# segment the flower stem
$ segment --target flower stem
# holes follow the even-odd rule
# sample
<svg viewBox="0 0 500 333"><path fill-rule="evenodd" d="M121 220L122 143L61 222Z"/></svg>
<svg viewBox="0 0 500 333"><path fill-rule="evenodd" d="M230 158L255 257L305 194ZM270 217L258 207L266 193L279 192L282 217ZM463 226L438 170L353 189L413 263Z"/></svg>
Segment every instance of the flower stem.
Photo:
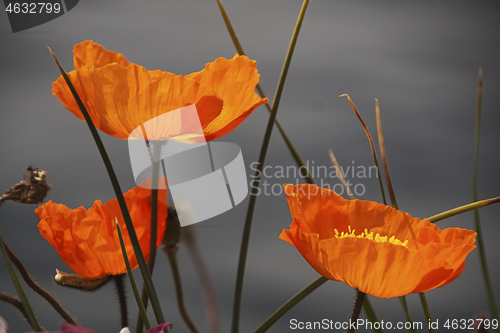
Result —
<svg viewBox="0 0 500 333"><path fill-rule="evenodd" d="M244 228L238 265L232 318L231 333L237 333L239 330L239 324L245 268L250 236L252 222L257 196L258 190L260 190L260 180L262 175L262 171L269 146L270 141L273 128L286 79L298 37L306 12L310 0L304 0L285 60L281 75L278 84L273 103L272 110L269 118L259 156L258 163L258 167L256 171L254 181L250 195L248 208Z"/></svg>
<svg viewBox="0 0 500 333"><path fill-rule="evenodd" d="M66 73L59 62L57 58L50 48L49 49L51 54L74 97L83 115L96 144L106 168L121 210L129 235L143 279L147 289L158 324L164 323L165 321L159 300L147 266L145 258L139 243L138 238L127 207L126 203L113 167L98 133L84 105Z"/></svg>
<svg viewBox="0 0 500 333"><path fill-rule="evenodd" d="M16 308L24 317L27 320L25 321L29 321L29 320L25 312L24 313L24 309L20 300L10 295L0 292L0 301L10 304Z"/></svg>
<svg viewBox="0 0 500 333"><path fill-rule="evenodd" d="M461 214L466 212L484 207L493 204L500 202L500 197L492 198L475 202L462 206L461 206L427 218L430 222L435 223L450 217Z"/></svg>
<svg viewBox="0 0 500 333"><path fill-rule="evenodd" d="M7 251L5 246L5 242L0 234L0 249L4 258L8 270L12 281L18 294L23 310L28 322L34 331L38 332L44 332L37 320L34 314L31 306L18 279Z"/></svg>
<svg viewBox="0 0 500 333"><path fill-rule="evenodd" d="M380 327L379 329L375 328L376 324L380 322L369 300L368 295L366 295L363 304L363 309L368 320L373 325L372 327L372 331L374 332L383 333L383 331Z"/></svg>
<svg viewBox="0 0 500 333"><path fill-rule="evenodd" d="M498 313L493 290L488 269L483 236L480 220L479 212L476 208L474 211L474 217L475 227L477 234L477 241L482 272L490 307L491 317L498 320ZM480 68L478 75L478 96L476 116L475 133L474 163L473 168L473 200L475 203L478 199L477 186L477 179L478 157L480 133L480 127L482 103L482 68ZM500 332L500 328L496 328L498 332Z"/></svg>
<svg viewBox="0 0 500 333"><path fill-rule="evenodd" d="M10 249L6 243L4 243L7 252L12 262L17 268L21 276L28 286L31 288L46 300L61 316L67 323L77 326L76 322L71 316L58 302L49 292L44 289L36 282L32 278L23 264L20 260Z"/></svg>
<svg viewBox="0 0 500 333"><path fill-rule="evenodd" d="M119 303L121 322L121 327L128 327L128 315L126 299L126 291L124 287L124 274L122 274L114 276L115 287L116 287Z"/></svg>
<svg viewBox="0 0 500 333"><path fill-rule="evenodd" d="M358 290L357 291L355 305L351 319L351 323L356 322L358 320L364 300L366 295L365 293ZM352 328L349 324L350 328L348 329L348 333L354 333L356 328Z"/></svg>
<svg viewBox="0 0 500 333"><path fill-rule="evenodd" d="M162 141L149 141L143 124L142 127L143 134L150 157L152 166L152 177L151 200L151 209L150 250L148 260L148 269L151 276L152 276L156 257L156 248L158 213L158 190L155 184L158 184L159 172L159 163L156 163L160 156ZM143 302L145 308L147 308L149 299L146 286L147 285L143 284L141 296L142 304ZM141 333L144 325L141 313L138 313L136 324L136 333Z"/></svg>
<svg viewBox="0 0 500 333"><path fill-rule="evenodd" d="M430 333L434 333L434 329L431 327L430 323L432 323L432 320L430 312L426 298L425 293L419 293L419 295L423 309L426 320L428 324L427 326Z"/></svg>
<svg viewBox="0 0 500 333"><path fill-rule="evenodd" d="M189 327L190 332L195 333L199 333L196 327L192 321L185 307L183 295L182 286L176 255L178 249L177 246L164 246L164 250L168 257L169 261L171 267L175 285L177 300L178 307L181 315L185 323Z"/></svg>
<svg viewBox="0 0 500 333"><path fill-rule="evenodd" d="M267 318L265 322L258 327L255 331L255 333L261 333L265 332L270 328L283 316L291 309L306 297L323 284L329 280L322 276L321 276L306 287L294 296L283 305L277 310L269 317Z"/></svg>
<svg viewBox="0 0 500 333"><path fill-rule="evenodd" d="M412 324L411 329L408 329L408 332L413 332L417 333L416 329L414 327L413 321L408 309L406 300L405 296L401 296L400 298L399 296L400 301L406 316L406 321L411 323Z"/></svg>
<svg viewBox="0 0 500 333"><path fill-rule="evenodd" d="M118 222L115 220L118 236L120 241L120 245L122 250L122 253L127 270L128 277L132 287L135 299L139 309L139 312L144 323L145 323L146 329L150 329L151 325L146 312L144 305L141 300L138 289L132 270L127 253L124 242L122 233L119 226ZM166 329L165 327L165 332L167 332ZM141 328L142 330L142 323Z"/></svg>
<svg viewBox="0 0 500 333"><path fill-rule="evenodd" d="M184 235L187 248L197 271L200 279L203 291L205 295L207 312L210 330L211 333L220 333L220 326L217 303L216 301L214 287L207 268L205 264L198 248L193 228L187 227Z"/></svg>

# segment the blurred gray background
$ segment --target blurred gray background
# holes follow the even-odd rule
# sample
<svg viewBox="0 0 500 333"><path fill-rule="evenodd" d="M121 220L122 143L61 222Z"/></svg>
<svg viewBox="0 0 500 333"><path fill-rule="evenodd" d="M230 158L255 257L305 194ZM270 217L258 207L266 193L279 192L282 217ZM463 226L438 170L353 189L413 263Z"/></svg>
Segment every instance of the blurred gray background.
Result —
<svg viewBox="0 0 500 333"><path fill-rule="evenodd" d="M375 134L374 98L380 101L389 162L400 209L421 218L471 202L473 142L479 65L484 69L484 94L479 166L479 197L486 198L500 195L499 155L500 97L500 5L495 1L346 2L317 0L310 2L277 116L304 159L318 166L330 166L327 149L331 148L342 166L372 166L369 144L346 99L337 96L349 92L371 130ZM2 191L18 182L29 164L49 171L48 180L53 187L46 199L72 207L90 207L95 200L109 201L114 195L103 164L86 125L63 107L51 92L51 83L60 75L46 48L50 45L67 71L72 70L72 47L89 38L149 69L157 69L188 75L220 56L230 58L235 52L215 1L89 1L80 2L71 12L43 25L13 35L5 13L0 13L0 187ZM240 332L251 332L289 298L319 276L291 245L277 238L282 230L290 225L291 218L284 195L258 197L246 272ZM83 325L102 333L119 332L119 319L114 288L110 284L95 294L61 288L51 283L55 268L70 272L54 250L38 233L35 207L7 201L0 209L0 233L38 281L54 294ZM301 5L299 0L236 0L223 2L249 58L257 60L262 86L271 100ZM240 242L248 198L234 209L193 227L215 285L223 333L229 331ZM426 293L430 308L441 327L445 320L467 318L489 311L476 248L468 257L462 275L449 285ZM355 291L342 282L328 282L288 313L270 332L290 332L289 321L349 320ZM259 107L242 125L221 140L233 142L241 146L250 182L253 171L249 165L257 160L268 116L266 107ZM500 247L498 242L500 205L481 209L487 255L497 303L500 299ZM179 251L187 308L202 332L208 332L200 283L184 245ZM173 332L187 332L176 306L171 273L163 252L159 252L154 277L166 318L175 324ZM101 134L125 192L134 186L126 142ZM380 320L395 322L405 320L398 299L371 299ZM267 162L270 166L287 166L295 164L278 132L274 131ZM61 319L36 293L27 293L44 328L55 331ZM7 319L13 333L30 330L18 311L0 302L0 315ZM349 178L367 189L361 199L381 201L376 179ZM471 213L440 222L438 226L474 228ZM0 291L16 294L2 259L0 260ZM424 320L417 294L407 297L414 321ZM269 186L303 180L267 178ZM136 305L129 293L131 320L135 328ZM323 183L336 184L338 179L323 178Z"/></svg>

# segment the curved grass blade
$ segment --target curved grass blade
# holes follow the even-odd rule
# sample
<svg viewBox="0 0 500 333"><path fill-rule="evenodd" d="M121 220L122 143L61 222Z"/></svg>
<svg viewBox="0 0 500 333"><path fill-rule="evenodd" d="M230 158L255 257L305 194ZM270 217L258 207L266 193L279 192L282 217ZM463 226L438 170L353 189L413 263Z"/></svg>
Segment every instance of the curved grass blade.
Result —
<svg viewBox="0 0 500 333"><path fill-rule="evenodd" d="M475 202L455 208L435 215L427 218L430 222L435 223L450 217L457 215L487 206L493 204L500 202L500 196L498 197L492 198Z"/></svg>
<svg viewBox="0 0 500 333"><path fill-rule="evenodd" d="M321 276L306 287L294 296L289 300L269 317L264 323L255 330L255 333L262 333L267 331L271 327L284 315L292 308L296 305L311 293L326 282L329 280L322 276Z"/></svg>
<svg viewBox="0 0 500 333"><path fill-rule="evenodd" d="M260 181L265 160L269 146L272 132L283 90L295 47L297 42L300 29L302 25L309 2L309 0L304 0L285 60L281 75L278 84L273 103L272 109L266 129L258 161L258 167L255 174L254 183L250 195L249 204L245 221L239 259L235 292L231 330L232 333L237 333L239 330L239 323L243 286L244 275L250 235L252 222L257 196L257 192L260 188Z"/></svg>
<svg viewBox="0 0 500 333"><path fill-rule="evenodd" d="M145 284L147 289L158 324L164 323L165 321L157 295L146 262L144 255L141 248L125 201L117 178L110 160L98 133L83 103L77 93L69 78L59 62L57 58L50 48L48 48L55 62L72 93L83 115L103 160L120 207L138 263Z"/></svg>
<svg viewBox="0 0 500 333"><path fill-rule="evenodd" d="M349 100L350 105L361 124L368 138L370 145L375 165L377 169L377 176L382 196L383 202L385 204L387 204L384 190L380 173L380 170L374 143L373 138L367 126L348 94L343 94L338 97L345 97Z"/></svg>
<svg viewBox="0 0 500 333"><path fill-rule="evenodd" d="M297 165L302 168L305 168L306 172L305 179L308 183L313 184L317 184L314 178L310 172L301 156L295 147L277 119L275 119L275 123L286 144L294 159ZM246 54L233 27L228 15L220 0L217 1L219 8L227 29L234 45L239 55L246 55ZM256 87L256 89L261 98L265 98L267 97L262 88L259 82ZM272 110L269 104L264 104L270 113Z"/></svg>

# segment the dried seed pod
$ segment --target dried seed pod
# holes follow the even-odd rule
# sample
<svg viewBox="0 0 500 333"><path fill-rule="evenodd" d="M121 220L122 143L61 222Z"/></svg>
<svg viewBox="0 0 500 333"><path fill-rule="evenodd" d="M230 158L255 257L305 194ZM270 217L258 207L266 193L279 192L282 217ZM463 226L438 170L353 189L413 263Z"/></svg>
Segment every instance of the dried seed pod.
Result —
<svg viewBox="0 0 500 333"><path fill-rule="evenodd" d="M23 177L23 180L18 183L6 191L0 198L0 205L7 200L11 200L22 203L31 204L42 203L47 193L51 188L51 186L46 179L48 172L35 167L29 166Z"/></svg>

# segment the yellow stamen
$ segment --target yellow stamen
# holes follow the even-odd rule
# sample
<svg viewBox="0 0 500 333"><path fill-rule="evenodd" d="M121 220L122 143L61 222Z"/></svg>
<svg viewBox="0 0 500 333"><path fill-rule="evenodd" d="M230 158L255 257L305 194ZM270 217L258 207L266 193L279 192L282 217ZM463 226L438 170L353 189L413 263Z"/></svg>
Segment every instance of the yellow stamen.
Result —
<svg viewBox="0 0 500 333"><path fill-rule="evenodd" d="M369 233L366 228L361 234L357 235L355 234L355 230L351 230L350 225L348 227L349 232L340 232L336 229L334 229L336 238L344 238L348 237L355 238L353 237L360 238L365 238L377 242L383 243L387 242L391 243L395 245L400 245L408 248L408 239L403 242L398 239L393 235L392 237L384 236L379 235L378 233L374 235L373 231Z"/></svg>

